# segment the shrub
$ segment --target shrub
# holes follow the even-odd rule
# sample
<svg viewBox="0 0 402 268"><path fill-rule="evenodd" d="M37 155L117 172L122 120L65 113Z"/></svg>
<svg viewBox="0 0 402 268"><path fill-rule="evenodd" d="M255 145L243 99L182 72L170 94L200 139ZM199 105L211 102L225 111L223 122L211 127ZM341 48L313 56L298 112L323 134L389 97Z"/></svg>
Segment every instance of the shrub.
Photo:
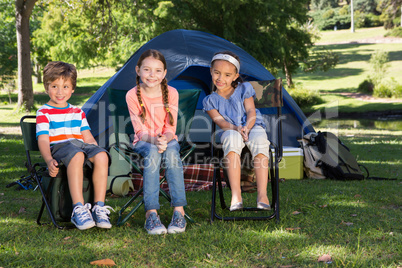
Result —
<svg viewBox="0 0 402 268"><path fill-rule="evenodd" d="M332 9L328 9L330 10L325 11L322 16L323 19L326 20L334 17L335 13L336 12Z"/></svg>
<svg viewBox="0 0 402 268"><path fill-rule="evenodd" d="M402 17L398 16L396 17L392 20L393 24L393 25L397 27L397 26L401 26L401 18Z"/></svg>
<svg viewBox="0 0 402 268"><path fill-rule="evenodd" d="M315 90L308 90L298 85L288 89L288 92L298 105L300 107L307 107L322 103L323 101L319 94L319 92Z"/></svg>
<svg viewBox="0 0 402 268"><path fill-rule="evenodd" d="M372 54L370 59L369 62L372 68L372 72L369 78L373 83L376 87L381 81L384 77L386 73L386 72L390 65L389 63L389 59L388 52L383 51L379 50Z"/></svg>
<svg viewBox="0 0 402 268"><path fill-rule="evenodd" d="M354 21L356 29L357 28L363 28L365 26L366 22L366 14L359 12L361 11L356 11L354 15L355 21Z"/></svg>
<svg viewBox="0 0 402 268"><path fill-rule="evenodd" d="M380 17L373 14L367 13L362 13L358 11L356 11L355 14L355 25L357 28L370 27L374 27L381 26L384 24L383 23L380 19Z"/></svg>
<svg viewBox="0 0 402 268"><path fill-rule="evenodd" d="M366 27L374 27L383 26L383 22L381 21L380 16L369 13L364 15L366 16L365 26Z"/></svg>
<svg viewBox="0 0 402 268"><path fill-rule="evenodd" d="M390 97L398 98L402 97L402 85L398 84L396 80L393 77L389 79L383 79L379 84L375 86L373 95L377 97L381 97L392 98Z"/></svg>
<svg viewBox="0 0 402 268"><path fill-rule="evenodd" d="M341 15L348 15L349 13L350 8L349 5L345 4L347 5L345 5L339 10L338 14Z"/></svg>
<svg viewBox="0 0 402 268"><path fill-rule="evenodd" d="M362 93L373 94L374 86L374 85L371 80L367 79L365 80L359 84L357 91Z"/></svg>
<svg viewBox="0 0 402 268"><path fill-rule="evenodd" d="M402 38L402 27L396 27L386 33L384 36L386 37L390 36L394 37L398 37Z"/></svg>

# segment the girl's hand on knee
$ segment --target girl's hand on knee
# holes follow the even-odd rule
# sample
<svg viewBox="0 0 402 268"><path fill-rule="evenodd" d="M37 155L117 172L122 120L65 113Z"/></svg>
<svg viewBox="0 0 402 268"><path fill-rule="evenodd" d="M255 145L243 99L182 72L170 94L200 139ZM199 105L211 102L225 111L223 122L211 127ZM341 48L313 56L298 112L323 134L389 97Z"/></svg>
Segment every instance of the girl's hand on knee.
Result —
<svg viewBox="0 0 402 268"><path fill-rule="evenodd" d="M158 134L157 139L157 143L156 145L159 150L158 149L158 153L162 153L166 150L167 146L167 141L166 136L162 135L163 134Z"/></svg>
<svg viewBox="0 0 402 268"><path fill-rule="evenodd" d="M247 126L244 126L240 128L240 131L239 131L242 136L244 141L247 142L248 140L248 134L250 130L249 130Z"/></svg>

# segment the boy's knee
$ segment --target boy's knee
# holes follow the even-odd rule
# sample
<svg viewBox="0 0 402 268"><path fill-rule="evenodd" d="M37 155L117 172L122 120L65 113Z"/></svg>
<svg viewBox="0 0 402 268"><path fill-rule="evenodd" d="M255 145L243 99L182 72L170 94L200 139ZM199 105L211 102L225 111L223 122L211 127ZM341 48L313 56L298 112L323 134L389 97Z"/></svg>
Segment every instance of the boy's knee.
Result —
<svg viewBox="0 0 402 268"><path fill-rule="evenodd" d="M107 153L105 152L101 152L97 154L93 157L93 163L96 165L102 165L108 167L109 165L109 158Z"/></svg>
<svg viewBox="0 0 402 268"><path fill-rule="evenodd" d="M75 162L76 161L82 163L85 161L85 156L83 152L78 152L71 158L70 163L73 161Z"/></svg>

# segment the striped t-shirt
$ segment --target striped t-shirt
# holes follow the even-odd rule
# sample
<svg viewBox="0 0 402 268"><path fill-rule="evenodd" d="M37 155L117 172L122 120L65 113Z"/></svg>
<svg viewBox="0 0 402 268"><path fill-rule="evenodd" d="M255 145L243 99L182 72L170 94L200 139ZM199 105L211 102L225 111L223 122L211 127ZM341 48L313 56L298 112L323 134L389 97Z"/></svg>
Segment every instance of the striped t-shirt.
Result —
<svg viewBox="0 0 402 268"><path fill-rule="evenodd" d="M67 107L63 108L54 107L46 104L41 107L37 110L36 125L36 137L43 135L49 135L49 140L51 146L55 144L63 142L74 139L78 140L83 141L83 138L81 132L85 130L90 130L85 114L80 108L68 104Z"/></svg>

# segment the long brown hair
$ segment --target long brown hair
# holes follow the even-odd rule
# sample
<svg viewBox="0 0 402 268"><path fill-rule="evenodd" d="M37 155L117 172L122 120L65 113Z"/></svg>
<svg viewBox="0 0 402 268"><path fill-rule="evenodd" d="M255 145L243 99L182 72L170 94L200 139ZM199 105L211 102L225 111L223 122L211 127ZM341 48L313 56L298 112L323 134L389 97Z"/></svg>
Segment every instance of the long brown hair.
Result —
<svg viewBox="0 0 402 268"><path fill-rule="evenodd" d="M164 71L165 69L166 71L167 67L166 61L162 53L157 50L151 49L149 49L142 53L137 63L138 68L140 68L144 59L148 57L151 57L162 62L164 66ZM167 79L165 78L161 81L162 96L164 107L169 117L169 125L173 125L174 122L173 117L170 111L169 106L169 92L168 88ZM141 95L140 84L140 78L138 74L136 78L137 93L137 97L141 107L142 112L141 113L142 122L144 123L146 119L146 110L142 101Z"/></svg>
<svg viewBox="0 0 402 268"><path fill-rule="evenodd" d="M220 54L225 54L229 55L233 57L240 63L240 60L238 56L234 53L230 51L221 51L223 52L218 52L214 54L214 56ZM238 78L234 81L232 81L231 85L234 89L235 88L239 85L237 84L243 82L243 80L240 75L239 70L235 67L236 70L239 74ZM213 67L215 60L211 62L211 68ZM216 87L217 86L213 85L213 91L216 91Z"/></svg>

